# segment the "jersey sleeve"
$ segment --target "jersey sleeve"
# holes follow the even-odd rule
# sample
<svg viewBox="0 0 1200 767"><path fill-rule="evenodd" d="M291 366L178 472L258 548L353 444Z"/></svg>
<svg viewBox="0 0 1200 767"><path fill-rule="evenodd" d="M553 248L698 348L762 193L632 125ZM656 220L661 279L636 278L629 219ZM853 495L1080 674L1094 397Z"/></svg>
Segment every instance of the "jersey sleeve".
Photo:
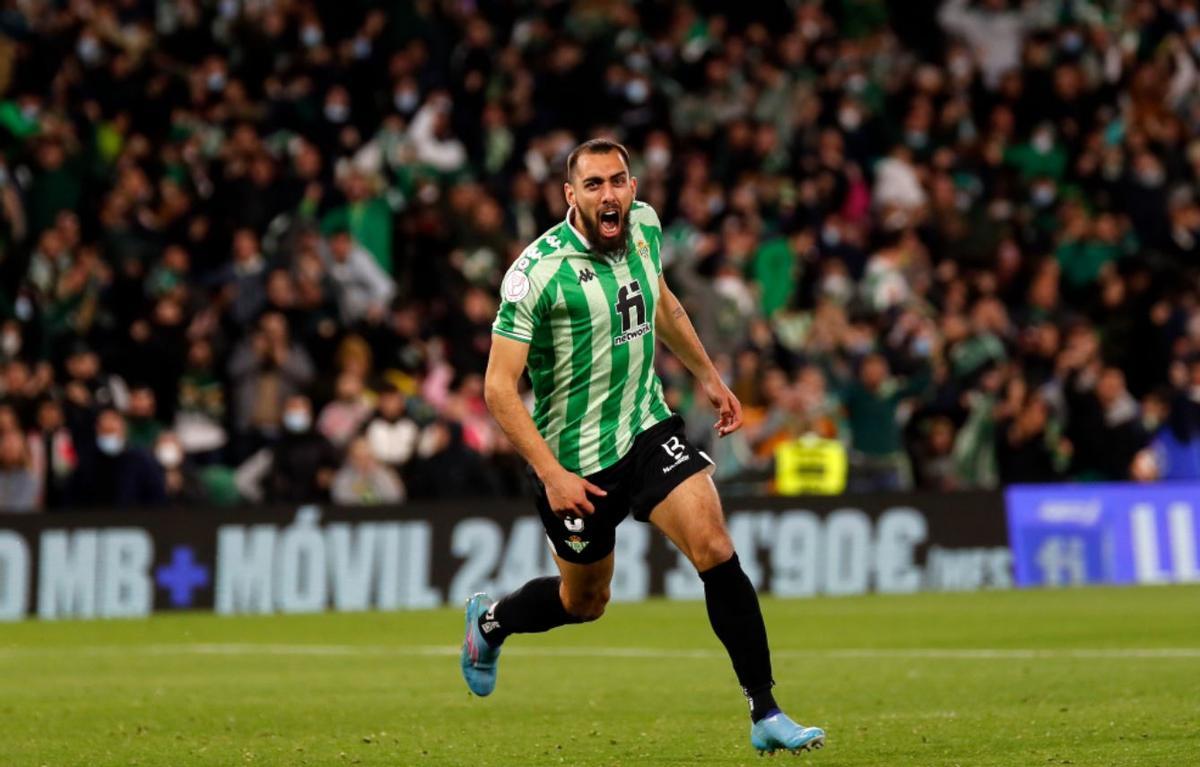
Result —
<svg viewBox="0 0 1200 767"><path fill-rule="evenodd" d="M547 288L545 270L536 268L540 265L524 256L516 261L502 281L500 293L501 302L492 329L495 334L528 344L532 341L535 327L545 319L548 308L545 298Z"/></svg>

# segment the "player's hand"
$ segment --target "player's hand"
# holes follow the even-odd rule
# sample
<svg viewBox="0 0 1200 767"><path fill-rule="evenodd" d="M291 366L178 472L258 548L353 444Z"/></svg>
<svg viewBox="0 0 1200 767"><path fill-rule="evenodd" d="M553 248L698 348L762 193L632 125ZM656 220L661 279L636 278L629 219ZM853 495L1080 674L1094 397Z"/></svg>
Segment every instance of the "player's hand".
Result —
<svg viewBox="0 0 1200 767"><path fill-rule="evenodd" d="M719 415L719 420L713 425L721 438L738 430L743 424L742 408L738 399L719 377L715 375L703 383L703 389L710 402Z"/></svg>
<svg viewBox="0 0 1200 767"><path fill-rule="evenodd" d="M543 480L548 502L553 513L560 517L571 515L583 516L594 513L595 507L588 498L588 494L601 497L608 495L604 489L571 472L563 469Z"/></svg>

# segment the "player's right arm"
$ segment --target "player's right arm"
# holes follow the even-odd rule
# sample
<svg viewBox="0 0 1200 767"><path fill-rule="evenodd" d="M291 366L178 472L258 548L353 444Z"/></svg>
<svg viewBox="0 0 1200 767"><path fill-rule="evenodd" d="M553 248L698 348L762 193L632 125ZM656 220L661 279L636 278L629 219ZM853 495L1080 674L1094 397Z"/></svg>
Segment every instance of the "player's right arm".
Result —
<svg viewBox="0 0 1200 767"><path fill-rule="evenodd" d="M568 471L560 464L542 437L520 398L518 384L526 363L529 348L526 343L494 333L485 379L485 399L492 415L518 451L531 466L545 487L548 501L553 512L561 516L569 514L586 515L593 513L595 509L587 497L588 493L600 496L607 495L605 490Z"/></svg>

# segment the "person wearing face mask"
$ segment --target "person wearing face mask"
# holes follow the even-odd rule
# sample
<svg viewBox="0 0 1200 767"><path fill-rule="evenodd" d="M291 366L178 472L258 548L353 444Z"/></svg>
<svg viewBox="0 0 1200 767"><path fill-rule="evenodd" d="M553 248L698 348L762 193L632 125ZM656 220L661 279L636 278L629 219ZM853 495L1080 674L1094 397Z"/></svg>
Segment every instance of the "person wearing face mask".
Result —
<svg viewBox="0 0 1200 767"><path fill-rule="evenodd" d="M338 452L325 437L313 429L313 413L311 401L303 394L287 398L282 418L284 434L273 446L260 450L238 467L235 478L238 490L243 497L255 502L280 503L309 503L327 500L334 473L340 464Z"/></svg>
<svg viewBox="0 0 1200 767"><path fill-rule="evenodd" d="M164 474L164 484L167 502L173 506L192 506L205 503L209 498L195 468L186 458L182 445L174 432L164 431L158 435L154 445L154 456Z"/></svg>
<svg viewBox="0 0 1200 767"><path fill-rule="evenodd" d="M166 500L163 469L149 451L128 445L126 421L116 409L107 408L100 411L95 423L95 437L92 446L80 446L80 464L71 481L68 507L92 507L125 508L136 506L150 507L162 505Z"/></svg>

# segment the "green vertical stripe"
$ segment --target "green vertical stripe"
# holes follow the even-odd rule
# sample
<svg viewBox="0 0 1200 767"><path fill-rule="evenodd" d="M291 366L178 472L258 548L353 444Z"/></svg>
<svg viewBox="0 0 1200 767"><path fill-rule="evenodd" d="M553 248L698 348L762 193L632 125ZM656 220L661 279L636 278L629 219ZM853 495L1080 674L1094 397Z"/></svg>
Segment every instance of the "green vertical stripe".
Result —
<svg viewBox="0 0 1200 767"><path fill-rule="evenodd" d="M559 461L567 470L578 471L580 467L580 435L583 417L587 413L592 365L592 318L589 303L583 290L576 280L569 279L574 274L565 258L559 272L564 299L569 312L569 325L572 342L570 366L571 372L565 392L558 392L559 397L566 396L565 427L559 439ZM561 274L565 269L571 276Z"/></svg>
<svg viewBox="0 0 1200 767"><path fill-rule="evenodd" d="M551 314L553 344L555 352L552 391L547 416L547 429L543 436L552 451L557 457L565 424L570 379L572 374L573 341L572 332L572 317L561 286L568 283L576 284L576 275L564 258L551 278L555 286L557 300L563 304L563 311Z"/></svg>
<svg viewBox="0 0 1200 767"><path fill-rule="evenodd" d="M600 443L599 460L602 465L607 466L619 459L617 441L617 427L620 419L622 389L628 373L630 350L630 343L610 346L611 366L607 390L602 406L600 417ZM598 263L596 269L597 276L605 293L610 310L610 320L614 336L623 331L622 318L616 309L616 305L621 284L617 277L618 271L607 263Z"/></svg>
<svg viewBox="0 0 1200 767"><path fill-rule="evenodd" d="M534 395L535 405L533 417L539 432L545 437L550 421L550 412L553 394L556 360L551 313L551 309L557 296L557 281L552 278L539 298L534 314L539 320L534 327L534 333L527 365Z"/></svg>

